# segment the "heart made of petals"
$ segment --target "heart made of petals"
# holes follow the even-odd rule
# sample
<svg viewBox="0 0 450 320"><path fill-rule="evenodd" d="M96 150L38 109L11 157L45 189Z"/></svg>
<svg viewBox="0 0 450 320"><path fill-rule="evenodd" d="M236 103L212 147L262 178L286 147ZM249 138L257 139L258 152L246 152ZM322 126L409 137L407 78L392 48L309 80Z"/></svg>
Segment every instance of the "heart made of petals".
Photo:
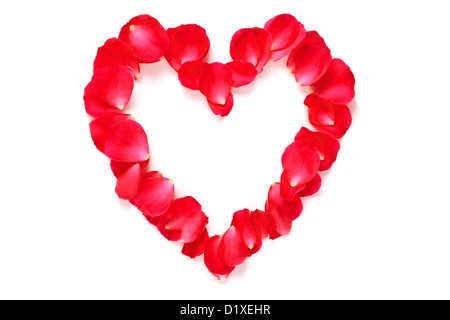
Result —
<svg viewBox="0 0 450 320"><path fill-rule="evenodd" d="M136 206L151 224L155 225L161 234L170 241L182 242L182 253L192 258L203 255L205 264L209 271L219 279L226 279L235 268L261 249L264 239L269 238L273 240L290 232L293 220L299 217L303 209L302 198L315 194L320 188L322 181L319 172L328 170L336 159L340 146L339 139L347 132L352 120L347 104L354 98L355 79L349 67L341 60L333 57L323 38L315 31L307 31L297 19L289 14L281 14L267 21L263 28L246 28L238 30L231 39L230 50L232 61L225 63L204 61L210 46L206 31L198 25L190 24L166 29L154 18L148 15L142 15L135 17L122 27L118 37L109 39L98 49L94 64L94 73L84 92L85 110L93 119L90 124L91 135L96 147L110 159L112 172L117 179L115 190L118 196ZM309 87L312 93L306 97L304 103L308 109L309 121L318 131L301 128L290 145L286 147L281 160L283 170L280 175L280 180L270 186L264 210L240 210L234 213L230 226L223 234L210 236L207 229L208 219L197 200L190 196L174 199L174 182L158 171L149 171L150 155L146 132L133 116L124 112L131 97L135 82L140 78L140 63L153 63L165 59L176 72L179 80L183 86L200 92L215 115L226 117L232 110L234 102L232 89L250 84L257 78L269 61L276 61L288 55L287 67L299 85Z"/></svg>

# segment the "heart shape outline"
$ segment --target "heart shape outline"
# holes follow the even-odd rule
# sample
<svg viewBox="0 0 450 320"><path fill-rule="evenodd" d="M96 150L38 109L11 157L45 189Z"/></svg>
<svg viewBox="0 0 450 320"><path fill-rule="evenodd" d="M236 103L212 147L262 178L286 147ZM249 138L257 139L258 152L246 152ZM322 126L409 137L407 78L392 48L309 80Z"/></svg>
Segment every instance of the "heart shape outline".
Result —
<svg viewBox="0 0 450 320"><path fill-rule="evenodd" d="M351 116L347 104L353 99L355 80L350 68L340 59L333 58L323 39L314 31L307 31L296 18L288 14L281 14L267 21L264 28L245 28L237 31L231 40L230 51L233 60L225 65L219 62L207 63L203 61L209 49L209 40L204 29L196 25L183 25L165 30L156 19L148 15L137 16L122 27L118 38L110 38L98 49L91 81L86 87L84 97L86 112L94 118L90 124L91 135L96 147L111 160L111 168L117 180L116 191L120 198L128 200L142 212L149 222L157 226L162 235L169 240L183 242L182 253L192 258L204 254L204 262L209 271L219 279L225 280L233 270L261 248L263 239L268 237L272 240L289 233L292 223L301 213L303 208L301 198L317 193L321 185L320 171L328 170L336 159L340 146L338 139L342 138L351 124ZM150 159L147 136L144 130L132 116L123 112L132 94L134 83L140 76L139 63L151 63L159 61L164 56L177 73L181 84L189 89L198 90L206 97L209 106L214 113L223 117L228 115L233 105L231 88L250 84L270 60L278 60L289 53L287 66L300 85L311 87L313 92L306 97L304 104L308 107L310 124L319 129L318 133L302 127L291 144L287 147L282 157L283 170L279 182L273 183L270 188L264 211L243 209L234 213L229 229L221 235L209 236L207 229L208 218L203 212L199 203L192 196L174 199L174 183L157 171L146 172Z"/></svg>

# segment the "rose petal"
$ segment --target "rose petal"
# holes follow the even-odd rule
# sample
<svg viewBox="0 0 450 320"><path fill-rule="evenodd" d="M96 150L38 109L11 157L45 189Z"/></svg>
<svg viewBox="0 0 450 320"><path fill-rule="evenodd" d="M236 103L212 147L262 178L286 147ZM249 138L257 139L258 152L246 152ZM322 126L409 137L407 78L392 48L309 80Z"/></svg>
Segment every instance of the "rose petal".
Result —
<svg viewBox="0 0 450 320"><path fill-rule="evenodd" d="M311 124L315 125L324 126L333 126L335 121L334 106L333 104L320 98L315 94L310 94L304 99L304 104L308 107L309 111L309 117Z"/></svg>
<svg viewBox="0 0 450 320"><path fill-rule="evenodd" d="M287 210L282 206L280 206L268 213L268 220L271 226L269 238L273 240L281 236L287 235L290 231L292 226L292 219L288 210Z"/></svg>
<svg viewBox="0 0 450 320"><path fill-rule="evenodd" d="M232 93L230 91L230 93L224 105L219 104L215 104L208 101L208 104L211 109L215 115L220 115L218 116L224 117L228 115L231 111L234 103L234 98Z"/></svg>
<svg viewBox="0 0 450 320"><path fill-rule="evenodd" d="M128 44L116 38L111 38L105 42L105 43L102 47L98 48L97 55L94 61L94 72L99 69L115 65L125 66L129 68L134 78L138 79L140 75L140 70L139 63Z"/></svg>
<svg viewBox="0 0 450 320"><path fill-rule="evenodd" d="M314 132L304 127L302 127L295 137L295 141L302 141L314 145L317 149L320 155L320 164L319 171L324 171L330 168L335 161L340 147L339 141L335 138L325 133L319 132Z"/></svg>
<svg viewBox="0 0 450 320"><path fill-rule="evenodd" d="M121 162L112 160L110 164L111 169L115 177L118 178L121 176L133 166L138 163L141 170L141 172L145 170L149 163L149 159L145 160L147 161L139 162L140 163L132 162Z"/></svg>
<svg viewBox="0 0 450 320"><path fill-rule="evenodd" d="M313 195L318 192L321 186L322 180L320 175L318 173L313 179L306 184L305 188L300 191L299 191L297 195L301 197L305 197Z"/></svg>
<svg viewBox="0 0 450 320"><path fill-rule="evenodd" d="M148 222L157 227L159 225L159 221L161 217L162 216L152 217L148 216L144 216ZM130 200L131 203L134 203L132 202L134 201Z"/></svg>
<svg viewBox="0 0 450 320"><path fill-rule="evenodd" d="M336 58L331 61L327 70L323 76L317 81L311 85L311 88L314 93L321 98L335 104L347 104L354 98L355 94L354 85L355 87L355 79L351 69L341 60Z"/></svg>
<svg viewBox="0 0 450 320"><path fill-rule="evenodd" d="M289 170L290 172L291 183L292 187L304 184L310 181L317 174L320 164L320 156L315 147L307 143L299 141L295 141L286 148L282 156L282 160L283 170Z"/></svg>
<svg viewBox="0 0 450 320"><path fill-rule="evenodd" d="M179 67L178 72L178 77L181 84L186 87L193 90L199 90L199 80L201 72L207 63L203 61L189 61L184 63Z"/></svg>
<svg viewBox="0 0 450 320"><path fill-rule="evenodd" d="M346 105L338 104L331 103L319 97L315 94L309 94L305 99L304 104L308 107L309 111L309 119L312 125L324 132L339 139L346 133L350 126L352 121L352 117L349 109ZM333 110L333 122L329 121L327 125L322 123L327 123L326 121L318 120L318 118L323 119L325 118L324 114L331 113L327 110L331 107Z"/></svg>
<svg viewBox="0 0 450 320"><path fill-rule="evenodd" d="M319 46L325 49L325 50L329 51L329 49L326 44L323 38L315 31L308 31L305 36L301 41L298 47L292 51L288 58L287 63L287 67L290 73L294 73L295 71L295 63L298 59L295 56L296 49L301 46L307 46L314 45Z"/></svg>
<svg viewBox="0 0 450 320"><path fill-rule="evenodd" d="M282 14L274 17L267 22L264 27L271 35L272 41L272 45L271 60L276 61L283 57L299 44L302 39L306 36L306 31L303 25L293 16L289 14Z"/></svg>
<svg viewBox="0 0 450 320"><path fill-rule="evenodd" d="M352 122L352 117L349 109L346 105L338 104L334 104L335 118L335 122L333 126L324 126L314 125L318 129L338 139L342 138L345 134L349 128Z"/></svg>
<svg viewBox="0 0 450 320"><path fill-rule="evenodd" d="M139 192L142 185L142 171L139 164L136 164L131 167L122 175L117 179L116 187L115 190L119 198L126 200L131 200L135 198Z"/></svg>
<svg viewBox="0 0 450 320"><path fill-rule="evenodd" d="M137 59L141 62L149 63L157 61L161 59L167 51L169 44L169 39L165 30L161 25L158 20L148 15L140 15L132 19L125 25L122 28L119 35L119 39L129 45Z"/></svg>
<svg viewBox="0 0 450 320"><path fill-rule="evenodd" d="M179 240L185 243L193 242L199 238L208 222L208 219L201 209L201 205L191 196L186 197L174 200L165 215L160 219L158 228L163 236L172 241L177 241Z"/></svg>
<svg viewBox="0 0 450 320"><path fill-rule="evenodd" d="M336 160L337 159L337 155L340 149L340 144L338 140L334 137L327 134L327 133L318 132L314 133L317 135L322 142L324 147L324 157L320 164L319 171L324 171L329 169Z"/></svg>
<svg viewBox="0 0 450 320"><path fill-rule="evenodd" d="M230 45L230 54L233 60L236 61L248 62L254 65L259 73L262 71L264 67L270 59L272 42L270 34L267 30L255 27L256 28L246 28L238 30L232 37Z"/></svg>
<svg viewBox="0 0 450 320"><path fill-rule="evenodd" d="M202 233L198 238L198 239L193 242L188 243L184 243L182 250L182 254L183 254L190 257L190 258L194 258L204 253L209 236L206 228L204 228Z"/></svg>
<svg viewBox="0 0 450 320"><path fill-rule="evenodd" d="M285 200L289 201L293 201L296 195L302 190L306 187L307 183L300 184L296 184L296 183L292 181L295 181L295 173L292 172L292 170L284 170L282 173L280 180L281 190L281 195Z"/></svg>
<svg viewBox="0 0 450 320"><path fill-rule="evenodd" d="M246 245L240 234L234 226L231 226L224 234L222 238L218 247L218 255L224 265L232 267L236 266L244 262L250 253L250 249Z"/></svg>
<svg viewBox="0 0 450 320"><path fill-rule="evenodd" d="M267 238L270 232L270 227L267 219L267 215L264 211L258 210L254 210L256 211L252 211L250 215L250 219L257 233L259 238L263 239Z"/></svg>
<svg viewBox="0 0 450 320"><path fill-rule="evenodd" d="M109 137L124 121L132 119L131 115L118 112L114 113L108 113L98 117L91 121L89 125L92 139L97 149L103 153L105 153L105 142Z"/></svg>
<svg viewBox="0 0 450 320"><path fill-rule="evenodd" d="M133 202L138 209L142 211L145 216L156 217L163 215L169 208L172 202L174 194L174 186L171 180L163 177L162 174L155 172L149 172L143 175L142 189Z"/></svg>
<svg viewBox="0 0 450 320"><path fill-rule="evenodd" d="M85 87L84 95L83 97L85 104L85 109L88 114L93 117L97 117L107 113L111 113L120 111L120 109L112 106L107 103L97 95L92 86L91 82Z"/></svg>
<svg viewBox="0 0 450 320"><path fill-rule="evenodd" d="M205 30L205 29L198 25L194 24L188 24L186 25L182 25L176 28L169 28L167 32L170 42L169 47L165 55L167 62L171 65L174 70L178 71L182 64L188 61L193 61L202 60L208 53L210 46L210 42Z"/></svg>
<svg viewBox="0 0 450 320"><path fill-rule="evenodd" d="M108 104L119 109L123 109L128 103L131 97L134 85L134 79L130 72L128 67L120 66L111 66L105 68L96 70L91 80L91 84L96 94Z"/></svg>
<svg viewBox="0 0 450 320"><path fill-rule="evenodd" d="M231 225L234 226L241 236L243 241L250 251L249 252L249 256L257 252L261 247L262 243L261 238L259 234L256 230L250 218L250 212L247 208L234 213Z"/></svg>
<svg viewBox="0 0 450 320"><path fill-rule="evenodd" d="M199 79L199 89L202 94L207 98L208 102L219 105L224 105L228 99L230 93L232 81L232 73L229 67L224 64L218 62L214 62L216 63L209 64L203 67Z"/></svg>
<svg viewBox="0 0 450 320"><path fill-rule="evenodd" d="M111 161L111 168L114 175L117 179L116 188L116 193L118 194L119 198L131 201L132 202L139 192L142 184L142 179L143 173L149 162L149 158L148 160L140 163L126 162Z"/></svg>
<svg viewBox="0 0 450 320"><path fill-rule="evenodd" d="M223 236L217 235L208 239L206 244L206 248L204 254L204 262L208 270L215 276L220 280L225 280L229 275L235 268L235 267L226 266L218 256L218 248Z"/></svg>
<svg viewBox="0 0 450 320"><path fill-rule="evenodd" d="M123 162L141 162L146 161L149 157L149 148L146 133L140 124L133 120L126 120L118 126L105 141L105 155L112 160Z"/></svg>
<svg viewBox="0 0 450 320"><path fill-rule="evenodd" d="M298 196L294 196L294 198L291 202L282 197L281 190L281 183L273 183L269 190L268 198L266 202L265 209L266 212L270 212L280 207L284 207L285 211L289 213L290 218L293 220L297 219L300 215L303 209L302 202Z"/></svg>
<svg viewBox="0 0 450 320"><path fill-rule="evenodd" d="M208 223L209 219L202 211L197 211L196 213L190 216L188 221L183 226L181 233L180 241L184 243L188 243L196 241L200 236Z"/></svg>
<svg viewBox="0 0 450 320"><path fill-rule="evenodd" d="M250 84L255 78L258 72L257 71L253 64L246 62L237 61L233 61L226 64L230 69L232 73L232 86L236 88L242 86Z"/></svg>
<svg viewBox="0 0 450 320"><path fill-rule="evenodd" d="M310 144L316 148L320 156L320 160L323 161L325 157L325 151L323 143L319 136L314 132L310 130L305 127L302 127L296 135L294 141L299 141Z"/></svg>
<svg viewBox="0 0 450 320"><path fill-rule="evenodd" d="M312 30L307 32L305 37L302 40L300 44L301 45L317 45L321 46L325 48L328 48L323 38L319 35L317 31Z"/></svg>
<svg viewBox="0 0 450 320"><path fill-rule="evenodd" d="M329 50L317 45L300 45L290 54L293 55L292 61L294 65L294 71L296 82L302 86L308 86L315 82L323 76L327 69L332 59L331 54Z"/></svg>

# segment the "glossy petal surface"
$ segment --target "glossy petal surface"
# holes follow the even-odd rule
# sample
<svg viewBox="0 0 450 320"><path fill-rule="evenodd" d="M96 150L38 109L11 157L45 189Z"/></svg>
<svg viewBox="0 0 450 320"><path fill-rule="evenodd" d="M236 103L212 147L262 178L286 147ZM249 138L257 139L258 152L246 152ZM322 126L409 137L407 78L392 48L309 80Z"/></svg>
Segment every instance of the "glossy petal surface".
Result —
<svg viewBox="0 0 450 320"><path fill-rule="evenodd" d="M234 61L238 61L247 62L253 64L258 72L259 74L270 59L272 42L270 34L267 30L255 27L256 28L246 28L238 30L233 36L230 45L230 55Z"/></svg>
<svg viewBox="0 0 450 320"><path fill-rule="evenodd" d="M220 280L225 280L229 275L235 268L235 267L226 266L218 256L218 248L223 236L217 235L212 237L207 241L204 256L204 262L208 270L215 276Z"/></svg>
<svg viewBox="0 0 450 320"><path fill-rule="evenodd" d="M209 64L203 67L199 79L199 89L202 94L207 98L208 102L219 105L225 105L229 97L232 83L232 73L229 67L221 63L216 62L216 63Z"/></svg>
<svg viewBox="0 0 450 320"><path fill-rule="evenodd" d="M140 62L148 63L155 62L161 59L167 51L169 44L169 39L165 30L161 25L158 20L148 15L140 15L130 20L121 30L118 38L130 46L134 54Z"/></svg>
<svg viewBox="0 0 450 320"><path fill-rule="evenodd" d="M178 72L178 77L180 82L183 86L188 88L192 90L199 90L199 81L200 75L203 69L207 64L206 62L202 61L190 61L184 63L179 67Z"/></svg>
<svg viewBox="0 0 450 320"><path fill-rule="evenodd" d="M289 14L281 14L271 19L266 23L264 27L271 35L272 40L271 55L271 60L276 61L282 58L298 45L302 39L306 36L306 31L303 25L293 16Z"/></svg>
<svg viewBox="0 0 450 320"><path fill-rule="evenodd" d="M128 103L131 97L134 86L134 81L133 77L129 71L129 68L122 66L112 66L101 69L98 69L94 74L91 81L92 88L98 96L108 104L119 109L123 109Z"/></svg>
<svg viewBox="0 0 450 320"><path fill-rule="evenodd" d="M207 55L210 46L210 42L205 29L198 25L194 24L189 24L185 25L182 25L176 28L169 28L167 32L170 42L169 47L165 55L167 62L171 65L174 70L178 71L178 70L182 64L188 61L200 61Z"/></svg>
<svg viewBox="0 0 450 320"><path fill-rule="evenodd" d="M249 256L250 250L246 245L240 234L233 225L224 233L224 234L218 247L218 255L224 265L228 266L233 267L240 264L244 262L247 257Z"/></svg>
<svg viewBox="0 0 450 320"><path fill-rule="evenodd" d="M146 133L140 124L133 120L126 120L117 127L105 141L105 155L112 160L123 162L141 162L146 161L149 157L149 148Z"/></svg>
<svg viewBox="0 0 450 320"><path fill-rule="evenodd" d="M349 67L340 59L334 58L331 62L325 74L316 82L311 85L312 90L316 95L325 100L335 104L347 104L351 102L355 95L354 85L355 87L355 79L353 74Z"/></svg>
<svg viewBox="0 0 450 320"><path fill-rule="evenodd" d="M139 63L128 44L116 38L108 39L102 47L98 48L97 55L94 62L94 72L99 69L115 65L124 66L129 68L134 78L138 79L140 75L140 70Z"/></svg>
<svg viewBox="0 0 450 320"><path fill-rule="evenodd" d="M154 218L163 215L169 208L172 202L174 194L174 187L172 182L168 178L164 178L160 173L150 172L143 175L142 189L134 201L134 203L138 209L142 211L144 215Z"/></svg>
<svg viewBox="0 0 450 320"><path fill-rule="evenodd" d="M176 241L180 241L186 243L193 242L199 238L208 222L208 219L201 209L201 205L193 198L188 196L188 197L181 198L174 200L165 215L160 219L158 228L163 235L169 240Z"/></svg>
<svg viewBox="0 0 450 320"><path fill-rule="evenodd" d="M98 117L104 114L109 113L113 113L121 110L112 106L107 103L97 95L92 86L90 82L85 88L83 99L85 104L85 109L88 114L93 117Z"/></svg>

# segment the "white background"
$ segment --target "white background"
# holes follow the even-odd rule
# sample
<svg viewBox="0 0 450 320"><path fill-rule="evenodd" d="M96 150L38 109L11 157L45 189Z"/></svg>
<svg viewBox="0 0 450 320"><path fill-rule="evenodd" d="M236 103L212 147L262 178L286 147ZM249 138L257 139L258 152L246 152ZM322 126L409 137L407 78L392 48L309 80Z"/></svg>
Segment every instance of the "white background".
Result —
<svg viewBox="0 0 450 320"><path fill-rule="evenodd" d="M201 1L25 1L3 2L0 6L1 49L0 54L0 299L413 299L450 298L449 120L450 24L444 1L281 1ZM114 192L115 181L106 159L92 144L82 98L84 86L89 82L96 51L108 38L117 36L122 25L135 15L147 13L158 19L165 28L196 22L206 29L212 44L208 61L229 62L229 42L234 32L243 27L263 26L266 20L285 11L297 17L308 30L316 30L324 37L334 56L344 59L356 76L356 100L350 105L354 122L343 140L337 162L323 177L323 186L318 194L304 201L304 214L294 222L291 234L275 241L265 241L262 250L236 269L225 283L214 279L199 258L193 261L180 254L181 245L166 241L134 207L118 199ZM252 85L234 91L235 104L230 116L222 121L213 115L202 96L180 86L175 73L165 61L143 67L128 110L146 128L151 149L152 167L174 180L178 196L191 195L197 198L210 218L210 234L225 232L234 210L263 208L269 185L280 178L280 156L302 125L307 125L306 108L302 104L305 94L286 71L283 60L268 66Z"/></svg>

